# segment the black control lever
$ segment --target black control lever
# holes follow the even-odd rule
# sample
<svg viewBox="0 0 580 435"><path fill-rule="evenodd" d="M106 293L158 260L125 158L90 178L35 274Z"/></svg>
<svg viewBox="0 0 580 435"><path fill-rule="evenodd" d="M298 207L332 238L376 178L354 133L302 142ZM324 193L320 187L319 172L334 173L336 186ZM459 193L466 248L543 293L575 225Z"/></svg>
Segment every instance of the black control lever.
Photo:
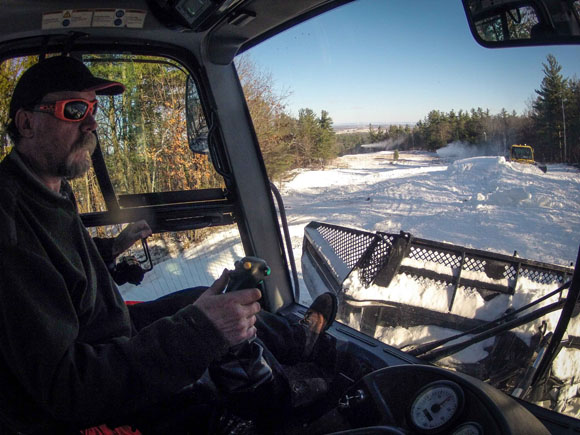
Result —
<svg viewBox="0 0 580 435"><path fill-rule="evenodd" d="M270 275L271 271L265 260L258 257L248 256L234 262L234 270L230 272L230 279L224 293L226 293L243 289L256 288L261 284L266 277ZM240 353L247 343L251 343L255 337L253 337L246 342L233 346L230 350L231 353L236 354Z"/></svg>
<svg viewBox="0 0 580 435"><path fill-rule="evenodd" d="M234 263L234 270L229 273L230 279L224 293L226 293L242 289L255 288L263 282L264 278L270 275L271 271L265 260L257 257L247 256L239 260Z"/></svg>
<svg viewBox="0 0 580 435"><path fill-rule="evenodd" d="M272 378L272 370L263 355L263 348L261 344L253 338L231 347L228 353L220 360L210 366L210 373L215 383L223 390L229 393L236 393L252 391ZM271 271L265 260L257 257L248 256L234 262L234 270L230 272L230 279L224 293L250 288L256 288L269 275Z"/></svg>

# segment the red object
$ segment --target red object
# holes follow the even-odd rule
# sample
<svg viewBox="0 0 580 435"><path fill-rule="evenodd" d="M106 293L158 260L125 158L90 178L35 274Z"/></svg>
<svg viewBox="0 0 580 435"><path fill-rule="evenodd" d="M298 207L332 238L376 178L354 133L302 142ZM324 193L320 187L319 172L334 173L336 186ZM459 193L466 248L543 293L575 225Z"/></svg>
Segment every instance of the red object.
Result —
<svg viewBox="0 0 580 435"><path fill-rule="evenodd" d="M111 429L106 425L102 425L100 426L91 428L81 431L81 435L142 435L141 432L136 429L134 430L129 426L124 426L116 428Z"/></svg>

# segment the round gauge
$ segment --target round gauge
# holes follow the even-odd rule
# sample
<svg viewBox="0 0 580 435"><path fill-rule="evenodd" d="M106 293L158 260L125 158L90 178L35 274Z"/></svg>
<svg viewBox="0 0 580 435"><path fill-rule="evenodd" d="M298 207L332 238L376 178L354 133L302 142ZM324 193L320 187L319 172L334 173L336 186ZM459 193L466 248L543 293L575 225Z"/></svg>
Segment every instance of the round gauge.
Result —
<svg viewBox="0 0 580 435"><path fill-rule="evenodd" d="M410 419L411 423L415 428L428 433L434 433L448 426L460 412L463 406L463 391L456 383L448 381L437 381L429 384L419 391L412 403L410 410Z"/></svg>
<svg viewBox="0 0 580 435"><path fill-rule="evenodd" d="M462 424L455 429L452 433L452 435L483 435L483 430L481 426L477 423L473 422L469 422Z"/></svg>

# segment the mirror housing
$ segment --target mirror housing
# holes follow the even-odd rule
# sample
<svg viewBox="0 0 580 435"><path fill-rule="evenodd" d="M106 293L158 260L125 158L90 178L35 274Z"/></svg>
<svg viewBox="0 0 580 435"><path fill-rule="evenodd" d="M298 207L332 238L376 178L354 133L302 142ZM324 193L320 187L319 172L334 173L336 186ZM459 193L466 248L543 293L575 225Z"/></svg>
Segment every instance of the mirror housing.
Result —
<svg viewBox="0 0 580 435"><path fill-rule="evenodd" d="M207 30L210 26L216 22L223 13L229 11L233 5L239 3L240 0L149 0L149 4L153 13L158 19L169 27L176 28L182 27L195 32Z"/></svg>
<svg viewBox="0 0 580 435"><path fill-rule="evenodd" d="M512 46L570 44L580 44L580 0L462 0L472 34L479 44L489 48Z"/></svg>

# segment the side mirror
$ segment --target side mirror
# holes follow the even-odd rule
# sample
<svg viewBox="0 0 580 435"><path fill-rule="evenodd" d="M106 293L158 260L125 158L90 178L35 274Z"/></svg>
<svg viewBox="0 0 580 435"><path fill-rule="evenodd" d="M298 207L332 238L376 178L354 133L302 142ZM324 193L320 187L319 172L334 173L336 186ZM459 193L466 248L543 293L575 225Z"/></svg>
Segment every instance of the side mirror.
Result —
<svg viewBox="0 0 580 435"><path fill-rule="evenodd" d="M190 75L188 75L186 86L186 122L189 147L192 152L200 154L208 154L209 150L208 143L208 134L209 130L203 110L196 84Z"/></svg>
<svg viewBox="0 0 580 435"><path fill-rule="evenodd" d="M580 0L462 0L472 34L481 45L490 48L508 46L541 45L572 44L580 44Z"/></svg>

